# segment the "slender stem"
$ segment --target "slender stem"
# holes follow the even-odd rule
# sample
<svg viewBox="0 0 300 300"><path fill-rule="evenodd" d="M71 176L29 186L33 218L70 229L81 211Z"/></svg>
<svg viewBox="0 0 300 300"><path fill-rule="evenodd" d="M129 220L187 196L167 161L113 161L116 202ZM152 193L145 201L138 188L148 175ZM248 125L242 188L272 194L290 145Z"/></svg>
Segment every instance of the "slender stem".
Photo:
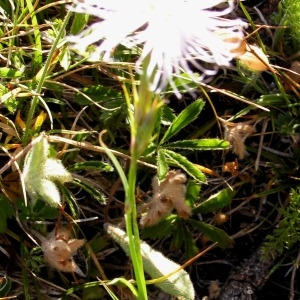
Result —
<svg viewBox="0 0 300 300"><path fill-rule="evenodd" d="M128 111L128 115L130 120L131 134L131 157L128 178L128 184L126 189L125 208L125 217L126 229L129 240L129 244L130 254L134 269L138 290L138 299L143 300L147 300L147 295L146 284L144 274L143 264L140 246L139 229L138 230L135 196L135 191L137 171L138 159L137 145L136 141L137 131L137 126L136 119L131 109L131 103L127 88L123 84L123 89L125 98L127 105ZM138 97L134 88L133 89L134 97Z"/></svg>
<svg viewBox="0 0 300 300"><path fill-rule="evenodd" d="M145 280L143 268L143 263L141 253L140 244L139 231L137 221L137 217L135 197L135 191L137 168L137 155L133 152L130 166L128 178L128 187L126 195L125 208L125 216L126 228L129 239L129 243L130 253L133 264L136 279L138 288L139 299L143 300L147 300L147 293Z"/></svg>
<svg viewBox="0 0 300 300"><path fill-rule="evenodd" d="M30 127L35 113L36 107L39 101L38 95L41 93L44 83L44 82L46 78L55 52L57 48L57 46L61 39L65 31L65 29L71 16L73 12L69 11L68 11L63 22L55 40L54 40L53 44L51 48L45 64L42 70L43 70L40 76L37 81L37 86L35 90L36 96L33 97L30 108L27 118L26 122L26 126L24 134L23 143L27 144L29 142L30 136ZM33 84L36 80L36 78L33 78Z"/></svg>

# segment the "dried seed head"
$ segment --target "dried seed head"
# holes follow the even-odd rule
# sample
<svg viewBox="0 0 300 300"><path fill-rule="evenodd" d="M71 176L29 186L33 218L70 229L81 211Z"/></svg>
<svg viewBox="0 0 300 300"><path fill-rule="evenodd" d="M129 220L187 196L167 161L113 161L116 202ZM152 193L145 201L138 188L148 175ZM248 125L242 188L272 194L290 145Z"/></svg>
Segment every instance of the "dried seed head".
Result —
<svg viewBox="0 0 300 300"><path fill-rule="evenodd" d="M224 127L224 139L228 141L230 143L232 151L236 154L237 154L240 159L244 159L246 151L245 150L245 142L246 138L256 132L255 128L253 126L246 123L237 123L225 122L223 123Z"/></svg>
<svg viewBox="0 0 300 300"><path fill-rule="evenodd" d="M177 211L178 215L184 218L188 218L191 212L190 207L185 203L185 199L186 189L185 183L187 180L186 175L178 171L170 170L165 178L160 184L156 175L152 180L153 194L152 200L147 203L147 213L141 218L140 223L143 226L151 226L157 224L160 220L168 215L175 208Z"/></svg>
<svg viewBox="0 0 300 300"><path fill-rule="evenodd" d="M73 259L74 255L78 249L78 248L82 247L85 242L84 240L70 239L70 231L66 228L61 227L57 231L54 229L45 239L42 243L41 246L46 262L52 267L60 271L76 273L83 277L85 276Z"/></svg>
<svg viewBox="0 0 300 300"><path fill-rule="evenodd" d="M147 204L147 213L141 218L140 222L141 226L145 227L146 226L152 226L156 224L162 219L168 215L170 214L174 207L172 202L169 199L165 198L160 199L154 198L148 203Z"/></svg>
<svg viewBox="0 0 300 300"><path fill-rule="evenodd" d="M216 225L221 225L225 223L229 220L229 216L221 212L217 212L219 213L216 213L213 219Z"/></svg>
<svg viewBox="0 0 300 300"><path fill-rule="evenodd" d="M217 280L213 281L211 281L211 282L208 289L209 291L209 299L213 300L214 299L218 299L221 290L219 281Z"/></svg>

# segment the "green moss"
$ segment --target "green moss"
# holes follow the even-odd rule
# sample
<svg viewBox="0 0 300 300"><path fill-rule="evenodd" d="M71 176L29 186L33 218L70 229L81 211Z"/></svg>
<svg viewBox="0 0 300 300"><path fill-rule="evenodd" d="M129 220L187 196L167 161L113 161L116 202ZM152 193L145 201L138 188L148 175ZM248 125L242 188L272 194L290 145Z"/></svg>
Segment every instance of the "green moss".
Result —
<svg viewBox="0 0 300 300"><path fill-rule="evenodd" d="M280 211L283 217L279 223L273 234L267 237L267 241L263 250L263 253L265 256L278 254L282 254L284 251L289 249L298 242L300 241L300 187L295 188L297 189L292 189L290 193L290 205L286 208L281 208Z"/></svg>
<svg viewBox="0 0 300 300"><path fill-rule="evenodd" d="M277 25L282 27L276 31L276 36L272 45L279 50L279 46L283 50L285 54L292 54L300 50L300 0L282 0L279 5L278 13L273 15L273 22ZM286 26L283 30L282 26Z"/></svg>

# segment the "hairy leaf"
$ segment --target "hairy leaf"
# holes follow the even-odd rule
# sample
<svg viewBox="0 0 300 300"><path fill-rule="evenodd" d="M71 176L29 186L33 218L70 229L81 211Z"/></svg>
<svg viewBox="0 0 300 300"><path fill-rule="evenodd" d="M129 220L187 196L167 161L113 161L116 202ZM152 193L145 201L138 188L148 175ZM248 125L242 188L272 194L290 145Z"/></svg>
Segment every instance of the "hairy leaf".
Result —
<svg viewBox="0 0 300 300"><path fill-rule="evenodd" d="M205 176L196 166L183 156L170 150L162 149L164 150L162 150L165 156L169 159L171 163L181 168L188 174L196 180L201 182L204 183L206 182L206 178Z"/></svg>
<svg viewBox="0 0 300 300"><path fill-rule="evenodd" d="M50 146L45 137L38 137L39 140L35 142L31 150L27 153L24 164L23 173L22 175L24 180L25 188L33 202L33 204L40 198L52 206L56 206L61 204L61 200L59 190L56 184L58 183L62 184L73 180L72 176L65 168L60 160L55 158L49 158L49 150Z"/></svg>
<svg viewBox="0 0 300 300"><path fill-rule="evenodd" d="M146 274L147 272L153 279L157 279L161 277L166 276L180 268L180 266L167 258L161 253L155 250L142 240L140 244L141 250L143 263ZM181 269L174 274L160 282L154 283L159 287L165 292L171 295L187 300L194 300L195 294L194 288L188 273L185 270ZM124 231L110 224L106 223L105 222L104 227L107 232L122 248L128 255L130 251L129 250L129 241L128 237Z"/></svg>

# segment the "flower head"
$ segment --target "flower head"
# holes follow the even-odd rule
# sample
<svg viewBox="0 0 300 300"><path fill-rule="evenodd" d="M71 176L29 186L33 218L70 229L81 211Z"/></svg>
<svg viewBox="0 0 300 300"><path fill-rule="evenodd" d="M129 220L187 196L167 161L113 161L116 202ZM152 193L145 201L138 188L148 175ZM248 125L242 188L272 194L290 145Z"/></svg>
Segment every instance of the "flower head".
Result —
<svg viewBox="0 0 300 300"><path fill-rule="evenodd" d="M69 272L76 273L83 277L85 277L83 272L75 262L73 258L79 248L83 246L85 242L84 240L75 239L71 239L70 233L68 229L64 228L58 228L58 230L54 229L47 237L43 239L41 246L46 262L52 267L60 271L65 272Z"/></svg>
<svg viewBox="0 0 300 300"><path fill-rule="evenodd" d="M191 213L191 208L185 203L186 187L185 182L186 184L187 179L186 175L180 172L181 171L170 170L164 180L160 183L156 175L152 180L153 194L152 200L147 203L147 213L141 217L140 224L143 226L151 226L156 224L163 218L170 214L174 208L175 208L179 216L184 218L188 218Z"/></svg>
<svg viewBox="0 0 300 300"><path fill-rule="evenodd" d="M70 39L78 50L85 51L87 46L101 40L100 46L98 46L93 56L109 61L113 49L121 43L127 47L141 46L142 52L136 64L138 72L145 72L151 83L151 91L162 92L169 82L176 92L173 76L185 73L193 77L192 67L197 68L201 73L199 79L216 74L217 66L229 66L230 62L236 55L235 51L240 45L243 39L242 29L246 24L238 19L231 20L222 18L233 10L234 4L232 0L213 0L209 1L179 0L168 1L163 0L76 0L74 11L93 15L99 18L99 22L94 23L80 34ZM211 9L221 4L222 8ZM209 69L205 63L211 64Z"/></svg>

